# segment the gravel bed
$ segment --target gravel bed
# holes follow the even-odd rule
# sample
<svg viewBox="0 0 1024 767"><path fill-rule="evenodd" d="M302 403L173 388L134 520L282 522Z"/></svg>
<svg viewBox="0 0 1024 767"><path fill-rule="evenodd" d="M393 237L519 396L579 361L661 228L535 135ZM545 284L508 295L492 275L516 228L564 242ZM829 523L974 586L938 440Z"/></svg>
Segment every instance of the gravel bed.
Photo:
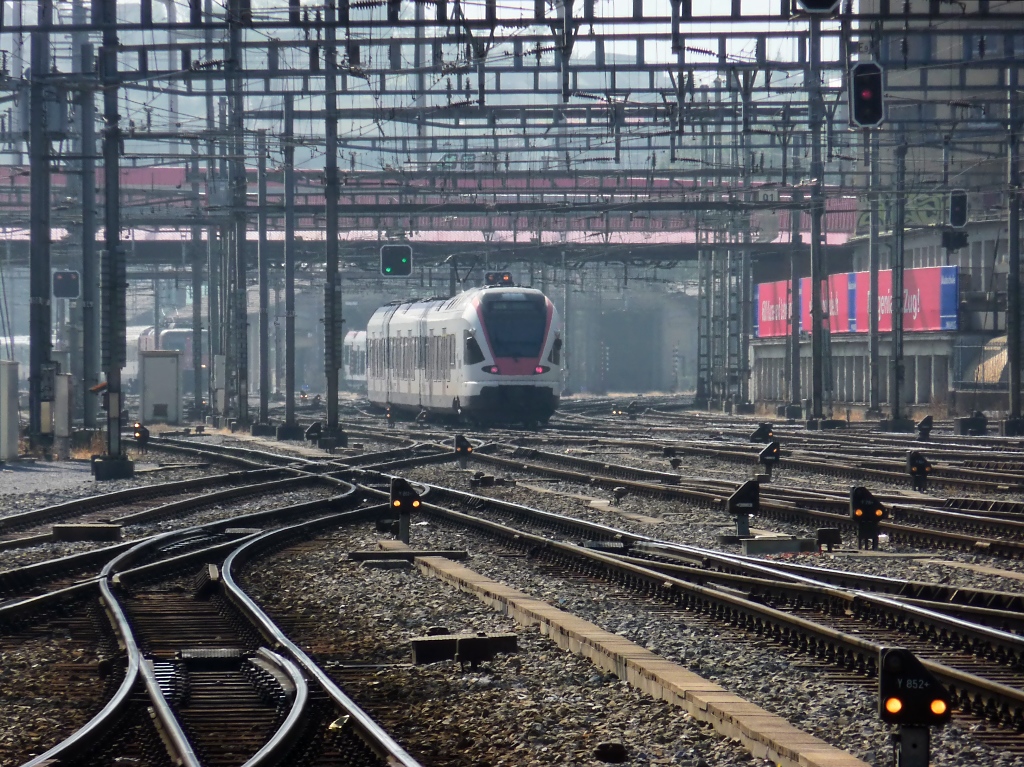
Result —
<svg viewBox="0 0 1024 767"><path fill-rule="evenodd" d="M155 458L152 452L144 459L134 456L137 469L151 469L163 464L197 464L194 468L139 472L131 479L96 482L91 475L89 462L76 461L62 462L22 462L0 466L0 517L61 503L77 498L109 493L126 489L226 473L223 466L203 466L204 460L184 457Z"/></svg>
<svg viewBox="0 0 1024 767"><path fill-rule="evenodd" d="M438 529L432 525L415 527L413 546L470 549L472 555L471 568L554 604L648 648L784 718L804 730L873 764L889 764L889 728L878 720L876 687L860 683L847 683L821 673L819 661L755 637L737 639L735 628L723 628L685 611L667 612L655 602L628 596L609 587L583 580L559 578L530 560L503 556L508 550L464 533ZM969 738L972 729L985 726L961 719L932 734L932 766L990 765L994 767L1024 767L1024 757L1002 753Z"/></svg>
<svg viewBox="0 0 1024 767"><path fill-rule="evenodd" d="M533 628L522 627L479 602L413 570L379 570L363 568L344 559L345 551L374 546L377 536L368 531L340 533L324 548L282 552L244 574L243 584L272 616L302 616L301 625L288 630L313 650L347 692L378 717L401 701L400 722L384 716L388 730L419 760L433 767L468 767L472 765L599 765L594 753L598 743L620 741L627 749L630 764L717 767L758 763L747 752L682 711L636 691L586 661L564 651ZM436 625L455 631L516 632L520 651L483 664L478 671L463 670L453 661L411 668L408 641ZM356 675L336 669L338 663L404 664Z"/></svg>
<svg viewBox="0 0 1024 767"><path fill-rule="evenodd" d="M261 451L283 456L303 458L309 460L343 460L346 454L345 450L339 450L333 455L318 449L313 442L288 440L279 441L272 438L250 439L238 439L231 434L215 432L194 440L198 448L204 445L220 445ZM370 437L365 438L357 433L349 433L349 446L354 450L353 455L381 452L396 449L403 446L394 443L375 440ZM397 433L396 436L407 436L412 439L422 438L422 435L411 433ZM357 444L362 446L355 448Z"/></svg>
<svg viewBox="0 0 1024 767"><path fill-rule="evenodd" d="M719 532L736 529L732 516L721 510L695 507L681 501L626 495L610 512L591 507L587 499L611 500L611 493L599 488L566 482L552 482L522 472L499 472L501 476L551 491L539 492L520 486L483 488L470 491L622 529L639 535L736 554L740 553L739 546L724 546L716 539ZM953 585L1018 593L1024 591L1024 581L981 573L967 568L938 564L930 560L941 560L968 565L981 565L1024 574L1024 561L983 556L959 551L942 551L883 542L880 547L881 555L857 554L838 556L824 554L784 555L780 558L810 565L903 579L948 583ZM474 467L466 473L451 466L413 468L405 474L410 479L469 490L468 478ZM753 517L751 527L780 533L813 537L814 529L766 518ZM922 556L914 558L884 554ZM636 517L659 521L654 524ZM846 545L854 544L851 536Z"/></svg>
<svg viewBox="0 0 1024 767"><path fill-rule="evenodd" d="M273 508L307 502L316 498L327 499L336 494L330 488L314 486L292 491L252 496L227 501L177 517L123 527L122 541L139 540L157 534ZM53 542L3 551L1 570L11 569L50 559L66 556L112 545L112 542Z"/></svg>
<svg viewBox="0 0 1024 767"><path fill-rule="evenodd" d="M735 458L729 460L697 455L681 455L682 465L679 470L673 470L659 450L612 446L564 444L538 447L543 450L649 470L679 473L684 482L704 477L735 482L747 479L760 469L755 453L751 453L749 463ZM786 487L843 493L847 493L853 480L848 478L825 476L819 473L787 465L784 459L774 471L774 484L784 483ZM910 479L897 481L872 477L867 483L874 490L896 493L910 490ZM999 500L1019 500L1010 492L974 492L970 493L971 497ZM744 450L751 448L751 443L724 439L709 447ZM949 493L939 492L936 497L967 495L965 491L959 489ZM557 442L557 435L549 435ZM942 487L937 482L934 487Z"/></svg>
<svg viewBox="0 0 1024 767"><path fill-rule="evenodd" d="M86 723L104 704L109 692L96 671L100 652L95 631L90 631L85 606L81 605L67 614L14 635L0 635L0 765L19 765L48 749Z"/></svg>

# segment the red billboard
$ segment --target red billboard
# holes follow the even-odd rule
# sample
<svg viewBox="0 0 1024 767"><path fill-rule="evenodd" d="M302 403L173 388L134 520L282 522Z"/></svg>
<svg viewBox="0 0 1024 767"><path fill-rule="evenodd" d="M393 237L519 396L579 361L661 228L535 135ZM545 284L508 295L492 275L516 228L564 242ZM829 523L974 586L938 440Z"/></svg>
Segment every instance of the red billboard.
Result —
<svg viewBox="0 0 1024 767"><path fill-rule="evenodd" d="M775 337L784 336L789 333L790 303L789 280L755 284L755 300L754 333L755 337Z"/></svg>
<svg viewBox="0 0 1024 767"><path fill-rule="evenodd" d="M904 331L958 330L958 268L954 266L907 269L904 273ZM868 310L870 276L868 272L831 274L823 284L822 307L828 317L830 333L868 333ZM789 335L789 280L755 285L755 336L765 338ZM879 271L879 332L890 332L892 315L892 270ZM799 285L800 301L800 331L809 331L811 326L810 311L810 278L802 278Z"/></svg>
<svg viewBox="0 0 1024 767"><path fill-rule="evenodd" d="M903 311L905 331L957 330L958 277L957 266L944 266L909 269L904 271L904 302ZM892 330L892 270L879 271L878 279L879 299L879 332L887 332ZM868 332L870 277L869 272L858 272L854 274L856 282L856 305L855 310L856 332Z"/></svg>

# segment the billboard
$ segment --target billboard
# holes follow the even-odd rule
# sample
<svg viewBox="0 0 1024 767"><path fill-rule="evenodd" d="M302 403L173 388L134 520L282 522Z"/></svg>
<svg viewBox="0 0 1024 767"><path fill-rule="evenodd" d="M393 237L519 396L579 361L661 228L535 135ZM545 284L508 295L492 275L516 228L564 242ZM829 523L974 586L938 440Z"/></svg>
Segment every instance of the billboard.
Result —
<svg viewBox="0 0 1024 767"><path fill-rule="evenodd" d="M959 276L957 266L940 266L904 270L904 331L911 332L958 330ZM852 272L830 275L823 284L823 310L828 314L830 333L868 333L868 310L870 287L870 272ZM755 285L755 336L762 338L785 336L789 334L789 281L780 281ZM879 271L879 332L890 332L892 327L892 270ZM811 326L810 313L810 278L802 278L800 282L800 331L808 331Z"/></svg>
<svg viewBox="0 0 1024 767"><path fill-rule="evenodd" d="M754 287L754 300L755 304L754 321L754 337L776 337L788 335L790 324L790 281L783 280L774 282L757 284Z"/></svg>

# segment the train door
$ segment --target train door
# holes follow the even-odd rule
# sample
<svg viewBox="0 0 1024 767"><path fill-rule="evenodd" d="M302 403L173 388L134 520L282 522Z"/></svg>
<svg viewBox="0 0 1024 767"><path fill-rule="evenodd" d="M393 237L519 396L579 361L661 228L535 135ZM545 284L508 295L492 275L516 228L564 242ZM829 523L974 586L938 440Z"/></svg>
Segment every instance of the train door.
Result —
<svg viewBox="0 0 1024 767"><path fill-rule="evenodd" d="M386 403L390 403L394 392L396 383L395 376L397 371L395 370L397 345L393 341L390 323L399 306L391 307L385 314L382 323L382 337L384 360L384 394L383 398Z"/></svg>
<svg viewBox="0 0 1024 767"><path fill-rule="evenodd" d="M425 313L417 320L416 347L416 370L418 393L418 404L422 409L429 401L429 396L427 370L427 351L428 333Z"/></svg>

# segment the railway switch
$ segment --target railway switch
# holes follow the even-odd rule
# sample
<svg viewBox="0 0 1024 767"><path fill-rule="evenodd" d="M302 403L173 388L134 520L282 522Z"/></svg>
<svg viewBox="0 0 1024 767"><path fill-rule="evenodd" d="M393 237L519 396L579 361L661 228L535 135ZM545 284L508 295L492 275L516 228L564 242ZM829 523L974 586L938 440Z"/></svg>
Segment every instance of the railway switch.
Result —
<svg viewBox="0 0 1024 767"><path fill-rule="evenodd" d="M773 466L778 464L781 456L780 442L773 440L764 448L759 452L758 459L763 466L769 479L771 478Z"/></svg>
<svg viewBox="0 0 1024 767"><path fill-rule="evenodd" d="M460 468L466 469L469 458L473 450L472 446L468 439L462 434L455 435L454 444L455 452L459 462Z"/></svg>
<svg viewBox="0 0 1024 767"><path fill-rule="evenodd" d="M399 477L392 478L390 493L390 504L392 511L399 512L399 538L403 543L409 544L410 513L421 506L419 495L407 480Z"/></svg>
<svg viewBox="0 0 1024 767"><path fill-rule="evenodd" d="M749 442L760 442L765 443L770 442L774 439L773 426L769 423L763 423L750 435Z"/></svg>
<svg viewBox="0 0 1024 767"><path fill-rule="evenodd" d="M869 548L877 550L878 546L878 533L879 522L889 518L888 509L876 499L868 489L862 486L852 486L850 492L850 516L857 526L858 530L858 549L865 549Z"/></svg>
<svg viewBox="0 0 1024 767"><path fill-rule="evenodd" d="M951 697L945 688L911 651L901 648L881 648L879 663L879 716L886 723L899 725L899 732L893 736L897 752L897 767L928 767L930 754L930 727L944 725L950 720L952 711Z"/></svg>
<svg viewBox="0 0 1024 767"><path fill-rule="evenodd" d="M906 463L907 471L911 478L913 489L922 492L926 492L928 476L932 469L932 464L920 451L911 451L907 454Z"/></svg>
<svg viewBox="0 0 1024 767"><path fill-rule="evenodd" d="M736 534L741 538L750 537L749 520L749 515L759 513L759 483L750 479L741 485L726 501L726 511L735 517L736 523Z"/></svg>
<svg viewBox="0 0 1024 767"><path fill-rule="evenodd" d="M933 416L927 414L916 426L918 433L918 441L930 441L930 433L933 427Z"/></svg>

